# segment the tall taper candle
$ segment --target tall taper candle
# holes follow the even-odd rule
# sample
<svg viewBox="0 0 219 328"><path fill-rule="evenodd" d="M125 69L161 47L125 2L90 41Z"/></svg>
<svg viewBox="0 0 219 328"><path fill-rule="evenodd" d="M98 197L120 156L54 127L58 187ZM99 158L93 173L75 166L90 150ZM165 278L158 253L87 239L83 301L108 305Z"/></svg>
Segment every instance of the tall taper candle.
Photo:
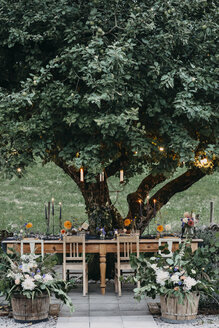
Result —
<svg viewBox="0 0 219 328"><path fill-rule="evenodd" d="M142 211L142 201L140 200L138 200L140 207L140 214L141 218L143 214Z"/></svg>
<svg viewBox="0 0 219 328"><path fill-rule="evenodd" d="M46 224L48 219L47 212L47 207L45 203L45 216Z"/></svg>
<svg viewBox="0 0 219 328"><path fill-rule="evenodd" d="M61 230L62 228L62 204L63 203L59 202L60 209L59 218L59 226Z"/></svg>
<svg viewBox="0 0 219 328"><path fill-rule="evenodd" d="M47 234L49 234L50 220L50 202L48 202L48 221L47 230Z"/></svg>
<svg viewBox="0 0 219 328"><path fill-rule="evenodd" d="M153 200L154 204L154 217L156 217L156 199Z"/></svg>
<svg viewBox="0 0 219 328"><path fill-rule="evenodd" d="M53 237L54 235L55 224L54 219L54 198L52 198L52 211L53 225Z"/></svg>
<svg viewBox="0 0 219 328"><path fill-rule="evenodd" d="M84 169L82 168L80 168L80 182L84 182Z"/></svg>

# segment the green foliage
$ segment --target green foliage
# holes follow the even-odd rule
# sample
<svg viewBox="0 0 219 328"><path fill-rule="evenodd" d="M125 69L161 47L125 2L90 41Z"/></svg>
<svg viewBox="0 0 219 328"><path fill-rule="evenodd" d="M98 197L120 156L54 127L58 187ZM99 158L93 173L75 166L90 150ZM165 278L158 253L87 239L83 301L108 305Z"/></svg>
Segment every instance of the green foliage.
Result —
<svg viewBox="0 0 219 328"><path fill-rule="evenodd" d="M0 84L0 170L10 175L15 173L18 167L23 169L29 165L39 156L44 163L51 161L72 165L77 169L84 165L87 172L86 179L91 179L105 167L119 159L120 163L125 170L127 178L143 171L145 167L169 173L184 162L189 166L194 162L195 156L205 153L216 161L219 151L217 138L219 130L216 94L217 87L216 78L217 73L216 60L217 11L215 1L183 1L173 0L166 2L160 0L152 1L101 1L73 1L63 0L58 2L35 0L28 3L24 0L17 2L10 0L2 0L0 6L0 67L1 71ZM165 152L159 152L159 146L165 146Z"/></svg>
<svg viewBox="0 0 219 328"><path fill-rule="evenodd" d="M180 246L178 250L173 253L172 257L169 258L161 257L161 255L157 255L149 259L143 254L140 254L139 258L133 255L131 259L131 265L137 272L135 279L135 281L140 281L141 287L134 289L136 299L140 300L148 296L154 298L158 295L173 295L178 297L180 302L182 303L185 297L189 297L189 294L194 291L210 296L217 290L216 282L218 281L218 272L216 272L215 268L211 263L211 256L214 256L218 249L211 249L207 246L199 248L193 253L190 246L190 242L185 240ZM161 246L162 250L166 246Z"/></svg>
<svg viewBox="0 0 219 328"><path fill-rule="evenodd" d="M67 294L70 287L73 287L74 281L71 281L67 283L57 278L52 268L56 264L56 260L54 256L46 256L44 260L39 256L32 254L19 256L16 252L8 255L1 251L0 257L1 258L0 271L0 295L6 297L6 300L10 301L14 294L20 294L32 299L42 294L47 294L51 297L52 293L57 298L64 302L69 307L70 311L74 311L74 307L71 300Z"/></svg>

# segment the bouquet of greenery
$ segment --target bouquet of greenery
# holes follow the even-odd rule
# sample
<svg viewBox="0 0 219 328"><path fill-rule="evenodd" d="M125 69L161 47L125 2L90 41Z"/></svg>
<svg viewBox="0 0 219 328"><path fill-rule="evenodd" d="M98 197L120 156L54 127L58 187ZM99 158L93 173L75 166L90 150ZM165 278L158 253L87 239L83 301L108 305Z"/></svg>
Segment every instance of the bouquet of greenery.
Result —
<svg viewBox="0 0 219 328"><path fill-rule="evenodd" d="M52 266L56 263L54 260L54 256L46 256L43 261L40 256L33 254L18 256L18 254L14 254L10 256L4 253L0 254L1 259L0 270L0 296L6 295L6 300L11 300L11 297L16 294L20 294L32 299L43 294L53 295L64 302L69 307L71 312L75 310L71 300L67 294L68 289L73 285L72 281L67 283L57 278L55 273L52 269Z"/></svg>
<svg viewBox="0 0 219 328"><path fill-rule="evenodd" d="M148 258L143 254L140 255L138 259L134 254L131 258L131 264L133 268L137 270L137 274L135 280L140 282L141 287L134 289L135 297L139 300L147 296L154 298L158 295L170 296L172 295L177 297L180 303L183 303L185 297L189 297L192 292L202 293L212 295L215 290L214 272L206 272L207 263L203 264L203 261L200 261L200 249L193 253L189 241L185 240L185 242L181 244L179 250L175 251L171 258L163 257L158 254L154 257ZM160 249L168 253L167 248L165 251L165 246L161 246Z"/></svg>

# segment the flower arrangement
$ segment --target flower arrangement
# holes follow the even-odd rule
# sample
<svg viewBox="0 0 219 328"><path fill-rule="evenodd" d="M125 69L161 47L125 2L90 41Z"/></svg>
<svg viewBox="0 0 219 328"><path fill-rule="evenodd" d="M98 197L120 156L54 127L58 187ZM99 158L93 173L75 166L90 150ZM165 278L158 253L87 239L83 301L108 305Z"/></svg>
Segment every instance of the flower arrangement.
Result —
<svg viewBox="0 0 219 328"><path fill-rule="evenodd" d="M214 290L214 281L211 280L207 273L200 269L195 257L195 251L193 254L192 252L189 241L185 240L185 242L180 245L180 249L174 252L171 258L162 257L162 256L158 254L154 257L148 258L142 253L138 259L136 256L132 255L131 262L132 267L137 270L137 274L135 280L140 281L141 287L134 289L135 297L139 300L147 296L154 298L158 295L169 296L173 295L179 298L180 303L183 303L184 298L189 296L193 292L201 292L211 294ZM166 246L161 246L160 249L164 250Z"/></svg>
<svg viewBox="0 0 219 328"><path fill-rule="evenodd" d="M196 220L196 215L191 213L191 215L189 212L185 212L183 218L181 218L182 226L182 238L184 234L184 233L191 234L192 231L194 233L195 226L198 222L197 218Z"/></svg>
<svg viewBox="0 0 219 328"><path fill-rule="evenodd" d="M56 298L61 299L73 312L74 308L71 300L66 293L69 287L72 286L73 282L65 283L64 281L57 278L54 272L51 268L55 263L52 256L46 256L43 262L40 256L33 254L19 256L14 254L13 259L4 253L0 253L1 260L0 271L0 296L6 295L6 300L10 301L13 295L23 295L30 299L46 293L48 295L54 294Z"/></svg>

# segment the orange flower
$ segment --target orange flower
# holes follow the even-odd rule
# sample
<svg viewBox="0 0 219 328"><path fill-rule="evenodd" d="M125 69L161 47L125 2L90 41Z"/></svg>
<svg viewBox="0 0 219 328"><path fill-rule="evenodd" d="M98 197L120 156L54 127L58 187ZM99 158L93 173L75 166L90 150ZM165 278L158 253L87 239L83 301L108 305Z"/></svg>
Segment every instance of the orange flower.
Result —
<svg viewBox="0 0 219 328"><path fill-rule="evenodd" d="M64 230L63 228L61 231L61 234L65 234L66 232L65 228Z"/></svg>
<svg viewBox="0 0 219 328"><path fill-rule="evenodd" d="M164 229L162 225L158 225L157 228L157 230L158 232L162 232Z"/></svg>
<svg viewBox="0 0 219 328"><path fill-rule="evenodd" d="M32 228L33 224L30 222L26 224L26 228L28 229Z"/></svg>
<svg viewBox="0 0 219 328"><path fill-rule="evenodd" d="M183 280L187 278L185 276L181 276L180 279Z"/></svg>
<svg viewBox="0 0 219 328"><path fill-rule="evenodd" d="M124 226L129 226L131 224L131 220L129 219L125 219L124 224Z"/></svg>
<svg viewBox="0 0 219 328"><path fill-rule="evenodd" d="M72 225L73 224L69 221L65 221L64 223L64 227L68 230L71 229Z"/></svg>
<svg viewBox="0 0 219 328"><path fill-rule="evenodd" d="M174 287L175 292L176 291L179 290L179 287Z"/></svg>

